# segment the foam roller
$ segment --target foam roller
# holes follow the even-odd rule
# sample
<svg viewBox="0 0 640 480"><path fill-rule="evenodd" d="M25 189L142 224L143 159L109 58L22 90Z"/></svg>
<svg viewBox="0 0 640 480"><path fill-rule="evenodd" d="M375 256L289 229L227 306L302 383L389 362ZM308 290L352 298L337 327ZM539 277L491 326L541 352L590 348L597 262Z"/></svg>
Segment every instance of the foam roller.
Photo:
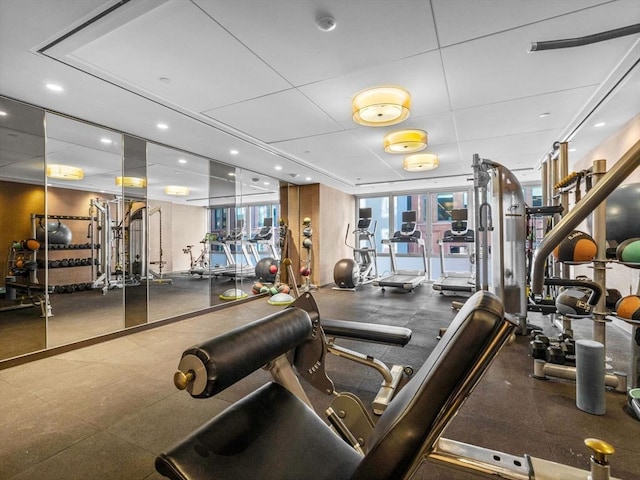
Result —
<svg viewBox="0 0 640 480"><path fill-rule="evenodd" d="M576 345L576 406L581 410L594 415L604 415L606 412L605 389L605 352L604 345L598 342L591 340L577 340Z"/></svg>

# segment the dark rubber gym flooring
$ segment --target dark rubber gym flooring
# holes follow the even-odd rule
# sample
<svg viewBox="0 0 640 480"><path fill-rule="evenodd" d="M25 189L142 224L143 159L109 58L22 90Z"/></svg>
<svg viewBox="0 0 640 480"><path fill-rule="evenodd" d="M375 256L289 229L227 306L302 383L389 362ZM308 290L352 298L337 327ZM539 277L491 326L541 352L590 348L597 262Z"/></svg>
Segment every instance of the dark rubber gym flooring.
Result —
<svg viewBox="0 0 640 480"><path fill-rule="evenodd" d="M67 353L0 371L0 479L160 479L153 466L154 456L236 400L271 377L260 370L212 399L198 400L176 390L171 379L183 350L191 345L277 310L261 299ZM527 337L520 337L502 351L443 436L516 455L529 455L588 469L589 454L582 441L589 436L604 439L617 449L611 460L611 475L626 479L640 479L640 424L625 412L626 395L606 392L607 414L597 417L575 408L575 383L559 380L542 381L531 378L532 366ZM439 328L446 327L456 313L450 307L453 296L442 296L426 284L411 294L365 286L357 292L339 292L326 287L314 292L323 317L406 326L414 330L411 342L403 348L346 341L336 342L352 349L374 355L389 364L400 363L419 367L434 347ZM369 405L380 383L379 373L341 358L328 356L328 372L339 390L355 391ZM607 350L615 370L628 371L631 339L614 325L607 325ZM423 465L414 478L479 478L465 473L428 463ZM591 338L591 321L583 320L575 324L576 338ZM330 401L323 394L307 389L319 412ZM535 323L554 333L548 321L541 318Z"/></svg>

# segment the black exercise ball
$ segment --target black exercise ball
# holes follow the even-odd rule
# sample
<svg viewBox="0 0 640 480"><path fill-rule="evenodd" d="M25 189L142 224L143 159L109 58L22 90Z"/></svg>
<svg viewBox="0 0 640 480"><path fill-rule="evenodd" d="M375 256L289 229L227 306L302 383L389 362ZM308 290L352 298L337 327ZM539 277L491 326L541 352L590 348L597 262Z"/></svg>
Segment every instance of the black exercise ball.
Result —
<svg viewBox="0 0 640 480"><path fill-rule="evenodd" d="M622 297L622 295L620 291L616 289L613 289L607 288L606 301L606 306L610 308L614 308L617 303Z"/></svg>
<svg viewBox="0 0 640 480"><path fill-rule="evenodd" d="M360 278L359 273L359 266L355 260L351 258L342 258L334 265L334 281L339 288L355 288L358 286Z"/></svg>
<svg viewBox="0 0 640 480"><path fill-rule="evenodd" d="M619 244L628 239L635 237L640 237L640 203L640 182L620 186L606 198L606 236L607 240L616 242Z"/></svg>
<svg viewBox="0 0 640 480"><path fill-rule="evenodd" d="M555 302L557 311L562 315L583 317L590 316L592 312L592 307L588 302L591 292L587 289L570 288L562 291L557 297Z"/></svg>
<svg viewBox="0 0 640 480"><path fill-rule="evenodd" d="M265 257L260 260L256 265L255 269L255 273L258 280L263 282L270 283L274 283L278 269L278 261L271 257Z"/></svg>

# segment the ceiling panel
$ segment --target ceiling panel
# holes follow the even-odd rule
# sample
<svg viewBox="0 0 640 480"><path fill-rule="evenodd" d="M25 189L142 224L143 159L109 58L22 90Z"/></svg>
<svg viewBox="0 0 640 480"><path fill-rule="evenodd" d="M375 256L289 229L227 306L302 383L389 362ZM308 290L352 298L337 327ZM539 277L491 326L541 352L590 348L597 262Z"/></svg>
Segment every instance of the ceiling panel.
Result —
<svg viewBox="0 0 640 480"><path fill-rule="evenodd" d="M172 1L161 5L99 37L67 54L69 58L91 69L165 99L170 102L195 111L200 111L237 102L287 88L289 84L253 53L232 37L229 33L190 2Z"/></svg>
<svg viewBox="0 0 640 480"><path fill-rule="evenodd" d="M463 141L540 131L553 131L559 133L561 129L571 121L575 115L596 90L594 86L589 86L555 93L522 98L506 102L501 102L465 109L461 109L454 112L455 121L459 140ZM542 118L540 114L550 114Z"/></svg>
<svg viewBox="0 0 640 480"><path fill-rule="evenodd" d="M437 44L429 2L422 0L349 0L324 0L320 3L309 0L250 1L231 2L224 0L195 0L199 6L227 28L231 34L240 39L244 44L295 86L340 76L361 69L416 55L437 48ZM323 32L316 26L316 19L328 15L334 17L338 25L332 32Z"/></svg>
<svg viewBox="0 0 640 480"><path fill-rule="evenodd" d="M204 112L204 114L211 117L266 143L274 142L332 132L341 129L339 125L297 90L289 90Z"/></svg>
<svg viewBox="0 0 640 480"><path fill-rule="evenodd" d="M625 52L629 50L640 35L634 35L576 48L527 53L531 41L557 39L559 31L564 39L594 33L594 24L601 31L629 24L629 10L610 8L614 13L603 18L603 7L597 7L562 17L442 49L443 60L453 108L458 109L553 92L558 92L574 88L598 84L611 73Z"/></svg>
<svg viewBox="0 0 640 480"><path fill-rule="evenodd" d="M477 38L512 29L571 12L607 2L602 0L561 0L515 1L493 0L471 1L432 0L434 14L441 46L443 47Z"/></svg>

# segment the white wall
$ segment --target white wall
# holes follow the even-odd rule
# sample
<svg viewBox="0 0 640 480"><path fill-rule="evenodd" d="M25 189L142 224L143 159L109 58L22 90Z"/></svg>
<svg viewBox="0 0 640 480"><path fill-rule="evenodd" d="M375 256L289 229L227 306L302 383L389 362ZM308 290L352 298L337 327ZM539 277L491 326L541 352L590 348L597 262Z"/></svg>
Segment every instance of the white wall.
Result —
<svg viewBox="0 0 640 480"><path fill-rule="evenodd" d="M150 213L155 207L160 207L162 212L162 258L165 263L163 273L186 271L190 266L189 256L182 251L188 245L194 245L193 250L195 256L199 255L202 246L199 242L203 239L207 230L207 208L160 201L149 201L149 208ZM149 218L149 242L150 246L149 261L159 261L160 243L159 227L160 215L156 213ZM153 271L158 272L158 265L152 265Z"/></svg>

